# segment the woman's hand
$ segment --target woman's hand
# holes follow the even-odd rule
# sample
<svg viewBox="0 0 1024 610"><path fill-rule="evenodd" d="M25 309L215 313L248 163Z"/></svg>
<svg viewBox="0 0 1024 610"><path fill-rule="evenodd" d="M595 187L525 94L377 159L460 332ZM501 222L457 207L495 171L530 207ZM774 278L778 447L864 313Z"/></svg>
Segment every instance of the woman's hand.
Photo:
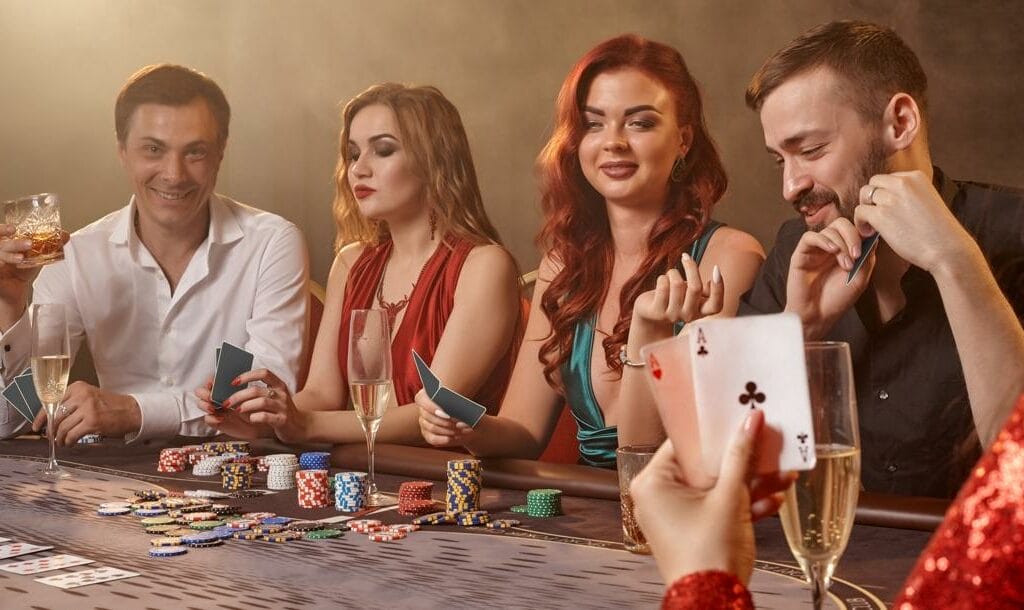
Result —
<svg viewBox="0 0 1024 610"><path fill-rule="evenodd" d="M274 374L266 369L258 369L241 374L231 384L237 386L258 381L262 384L254 384L231 395L222 405L222 409L216 410L214 405L209 402L209 393L207 387L196 391L202 409L208 413L207 420L210 425L216 425L210 422L211 417L221 416L223 421L217 427L229 434L236 435L224 427L225 422L235 428L239 423L230 421L232 417L258 429L260 425L270 426L281 441L288 442L301 442L306 440L307 415L297 409L287 386Z"/></svg>
<svg viewBox="0 0 1024 610"><path fill-rule="evenodd" d="M680 322L687 323L699 318L720 313L723 307L725 290L721 275L716 265L713 271L711 281L702 284L698 264L685 252L681 258L685 277L676 269L671 269L666 273L658 277L655 288L640 295L634 305L634 320L654 324L675 324Z"/></svg>
<svg viewBox="0 0 1024 610"><path fill-rule="evenodd" d="M421 389L415 396L415 401L420 410L419 421L421 432L427 443L435 447L445 447L462 446L473 429L466 424L452 418L427 396L425 391Z"/></svg>
<svg viewBox="0 0 1024 610"><path fill-rule="evenodd" d="M783 500L782 491L793 482L793 472L767 477L754 477L751 466L763 423L763 412L754 409L734 435L724 456L718 479L712 488L704 490L693 489L684 482L671 442L666 441L648 464L634 480L631 487L638 522L647 539L666 583L670 584L686 574L708 570L720 570L734 574L744 583L748 583L753 567L755 551L752 521L777 511Z"/></svg>

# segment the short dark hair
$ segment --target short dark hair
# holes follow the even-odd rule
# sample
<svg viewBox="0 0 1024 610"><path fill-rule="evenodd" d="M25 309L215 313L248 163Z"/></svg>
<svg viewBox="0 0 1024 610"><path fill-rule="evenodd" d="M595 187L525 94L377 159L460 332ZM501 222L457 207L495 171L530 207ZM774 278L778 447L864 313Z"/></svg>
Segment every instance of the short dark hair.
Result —
<svg viewBox="0 0 1024 610"><path fill-rule="evenodd" d="M878 122L889 100L897 93L906 93L913 97L923 112L926 108L927 78L916 55L892 29L868 22L847 20L827 23L810 29L771 56L753 76L746 91L746 103L752 110L759 111L767 96L791 77L825 66L844 81L844 92L862 117L872 123Z"/></svg>
<svg viewBox="0 0 1024 610"><path fill-rule="evenodd" d="M118 141L124 143L127 136L129 121L136 108L140 105L150 103L172 106L183 106L198 98L205 99L218 125L218 135L222 146L227 142L230 118L230 107L222 90L213 80L200 72L184 66L169 64L154 64L143 68L131 75L119 93L115 105L115 128Z"/></svg>

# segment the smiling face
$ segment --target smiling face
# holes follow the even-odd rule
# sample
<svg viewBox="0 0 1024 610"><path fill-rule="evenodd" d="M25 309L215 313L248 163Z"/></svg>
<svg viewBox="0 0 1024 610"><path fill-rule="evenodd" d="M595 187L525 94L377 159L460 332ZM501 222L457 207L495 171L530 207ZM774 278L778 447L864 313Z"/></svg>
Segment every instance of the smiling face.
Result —
<svg viewBox="0 0 1024 610"><path fill-rule="evenodd" d="M888 156L881 139L881 126L873 126L864 120L842 90L843 85L829 69L819 68L790 78L765 98L760 114L767 149L775 158L782 172L783 196L804 219L809 228L819 230L841 216L852 218L857 203L859 190L873 175L886 172Z"/></svg>
<svg viewBox="0 0 1024 610"><path fill-rule="evenodd" d="M174 231L205 221L209 196L213 193L223 153L223 146L219 139L217 123L205 100L197 98L186 105L172 106L151 103L139 105L131 115L124 141L119 144L119 157L132 183L140 222Z"/></svg>
<svg viewBox="0 0 1024 610"><path fill-rule="evenodd" d="M583 174L592 187L609 203L634 206L662 207L667 196L671 171L676 159L685 156L690 143L692 130L688 126L680 127L677 120L674 99L666 88L643 72L629 68L600 73L593 80L588 91L584 107L584 134L580 142L578 155Z"/></svg>
<svg viewBox="0 0 1024 610"><path fill-rule="evenodd" d="M401 140L399 125L392 109L382 104L373 104L362 109L353 117L349 130L349 138L347 146L348 178L361 213L368 218L376 220L385 220L416 215L424 212L424 183L414 170L413 159L408 149Z"/></svg>

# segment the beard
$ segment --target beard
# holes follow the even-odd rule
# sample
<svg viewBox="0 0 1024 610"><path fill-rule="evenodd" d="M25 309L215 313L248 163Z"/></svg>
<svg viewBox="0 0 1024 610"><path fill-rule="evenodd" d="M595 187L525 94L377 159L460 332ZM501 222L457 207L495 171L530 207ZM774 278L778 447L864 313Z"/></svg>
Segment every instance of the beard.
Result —
<svg viewBox="0 0 1024 610"><path fill-rule="evenodd" d="M866 185L873 175L889 173L886 152L880 139L875 139L870 143L868 153L854 173L854 180L845 191L842 197L835 191L826 187L816 187L806 193L793 203L793 208L799 212L801 208L818 209L826 205L834 205L841 216L853 222L854 211L859 201L859 192L862 186ZM820 231L825 228L824 224L807 227L813 231Z"/></svg>

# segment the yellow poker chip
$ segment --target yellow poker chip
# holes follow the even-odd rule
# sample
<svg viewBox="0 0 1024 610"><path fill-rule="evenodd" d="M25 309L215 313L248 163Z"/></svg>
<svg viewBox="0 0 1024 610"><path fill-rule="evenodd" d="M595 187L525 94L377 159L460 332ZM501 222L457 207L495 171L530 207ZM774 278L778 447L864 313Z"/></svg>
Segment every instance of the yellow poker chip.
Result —
<svg viewBox="0 0 1024 610"><path fill-rule="evenodd" d="M178 525L170 524L163 525L154 525L145 527L145 532L149 534L166 534L174 530L179 529Z"/></svg>
<svg viewBox="0 0 1024 610"><path fill-rule="evenodd" d="M175 523L175 519L167 516L158 516L156 517L149 517L141 519L140 523L144 526L166 525Z"/></svg>
<svg viewBox="0 0 1024 610"><path fill-rule="evenodd" d="M250 541L260 539L261 535L253 531L249 530L244 530L233 533L232 536L233 538L239 540L248 540Z"/></svg>
<svg viewBox="0 0 1024 610"><path fill-rule="evenodd" d="M181 537L175 537L167 536L165 537L160 537L151 539L151 545L155 547L178 546L181 544Z"/></svg>

